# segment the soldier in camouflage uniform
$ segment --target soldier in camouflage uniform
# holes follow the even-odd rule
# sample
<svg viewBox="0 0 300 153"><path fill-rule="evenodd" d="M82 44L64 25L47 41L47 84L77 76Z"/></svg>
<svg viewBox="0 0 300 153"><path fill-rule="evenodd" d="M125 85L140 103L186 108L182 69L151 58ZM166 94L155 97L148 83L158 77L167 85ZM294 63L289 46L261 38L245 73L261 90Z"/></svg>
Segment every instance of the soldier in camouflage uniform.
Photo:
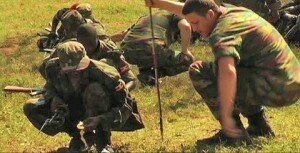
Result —
<svg viewBox="0 0 300 153"><path fill-rule="evenodd" d="M137 109L136 102L131 98L127 89L117 70L103 62L90 59L86 56L86 52L84 48L80 43L73 41L69 41L61 45L57 48L58 52L58 58L51 59L47 62L46 69L47 81L44 87L46 91L42 99L34 100L30 100L24 107L24 112L28 119L37 129L41 128L46 119L51 117L55 113L59 113L59 119L65 122L58 122L54 124L46 126L42 130L45 134L53 136L60 132L66 132L72 137L69 148L70 151L82 151L84 144L80 138L79 130L76 127L79 121L83 121L84 128L85 132L84 136L89 147L95 144L99 152L107 146L111 144L110 140L111 130L124 131L133 131L144 127ZM92 132L96 129L96 133Z"/></svg>
<svg viewBox="0 0 300 153"><path fill-rule="evenodd" d="M271 23L275 23L279 18L279 10L281 6L281 1L279 0L215 0L218 4L227 3L232 4L238 6L246 7L246 8L250 9L258 14Z"/></svg>
<svg viewBox="0 0 300 153"><path fill-rule="evenodd" d="M182 9L182 13L190 23L194 31L199 32L203 37L207 37L212 48L215 58L215 62L209 62L197 61L190 66L189 72L191 80L195 89L202 97L212 112L216 119L220 121L222 129L218 134L213 137L207 142L218 142L221 140L234 140L246 138L247 134L239 117L240 113L248 118L249 127L247 128L249 134L267 136L274 136L274 133L269 124L264 114L264 110L263 106L280 107L290 105L296 102L300 96L300 63L282 37L273 26L251 11L247 9L230 5L218 6L213 0L188 0L185 4L162 0L148 0L146 4L149 6L163 8L180 14Z"/></svg>
<svg viewBox="0 0 300 153"><path fill-rule="evenodd" d="M59 44L70 41L76 41L77 30L79 26L85 23L84 20L84 19L81 14L77 11L76 10L72 10L65 14L65 15L62 19L62 24L64 27L64 37L59 40L57 46L59 46ZM40 74L46 79L45 68L47 61L57 57L58 55L57 50L56 50L53 52L43 60L41 66L40 64L39 70Z"/></svg>
<svg viewBox="0 0 300 153"><path fill-rule="evenodd" d="M77 31L79 27L79 26L86 23L86 21L82 16L77 10L71 10L65 14L61 21L63 26L64 26L64 37L58 41L58 44L72 40L76 40L77 35ZM109 39L109 36L105 35L107 34L102 35L103 31L99 30L99 25L98 27L96 23L89 23L97 29L97 36L98 36L100 40L102 40L109 46L113 48L117 48L116 44ZM43 61L40 67L39 66L39 71L44 78L45 78L45 65L47 61L58 56L57 51L58 50L56 50L43 60Z"/></svg>
<svg viewBox="0 0 300 153"><path fill-rule="evenodd" d="M37 34L41 37L39 40L37 44L40 49L48 48L52 48L56 46L57 43L64 41L64 37L65 38L70 36L65 36L66 27L65 26L66 21L64 20L68 20L72 22L67 23L67 24L75 29L76 25L76 24L71 23L76 21L70 19L69 15L73 16L70 14L76 15L77 20L83 20L82 23L87 23L91 24L97 29L97 33L100 39L111 45L116 45L110 38L104 26L100 21L95 19L92 13L92 9L90 4L86 3L78 3L73 5L69 8L64 8L58 11L54 17L52 22L51 27L50 33L46 32L44 32ZM58 25L61 20L61 24L60 29L56 30ZM75 37L73 33L72 38Z"/></svg>
<svg viewBox="0 0 300 153"><path fill-rule="evenodd" d="M57 11L57 12L54 16L52 20L50 35L51 36L56 36L57 33L61 38L63 35L63 26L59 26L61 27L57 30L58 25L60 21L62 21L63 18L65 14L72 10L76 10L81 14L83 18L91 20L93 22L102 24L97 20L92 13L92 8L90 4L88 3L75 3L77 4L73 4L70 8L63 8Z"/></svg>
<svg viewBox="0 0 300 153"><path fill-rule="evenodd" d="M121 76L122 80L124 80L126 84L126 88L130 91L134 89L137 83L136 78L132 71L131 71L129 63L127 63L123 55L123 52L114 45L112 45L103 41L98 38L96 28L89 24L83 24L78 28L77 35L77 39L85 48L87 52L88 57L95 60L100 60L107 63L108 64L115 67L117 69Z"/></svg>
<svg viewBox="0 0 300 153"><path fill-rule="evenodd" d="M192 62L194 58L190 51L187 49L190 43L191 35L191 30L190 26L185 19L180 18L180 17L166 11L161 10L153 14L153 21L155 45L155 49L157 56L158 68L160 73L159 77L176 75L183 72L188 70L188 67ZM139 19L135 25L134 25L127 31L125 36L121 43L120 48L124 51L124 55L126 59L130 64L134 64L138 66L139 70L138 79L145 85L155 85L153 66L152 49L152 40L150 24L150 16L144 16ZM176 37L179 32L181 36L182 52L175 51L169 46L176 41Z"/></svg>

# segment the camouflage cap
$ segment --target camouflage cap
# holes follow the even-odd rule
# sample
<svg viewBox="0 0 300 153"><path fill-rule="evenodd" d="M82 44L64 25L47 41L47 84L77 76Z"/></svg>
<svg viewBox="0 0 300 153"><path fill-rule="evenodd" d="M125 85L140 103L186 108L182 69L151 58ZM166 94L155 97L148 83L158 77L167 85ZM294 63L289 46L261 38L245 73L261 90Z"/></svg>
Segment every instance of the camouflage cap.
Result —
<svg viewBox="0 0 300 153"><path fill-rule="evenodd" d="M76 9L83 17L84 18L89 18L92 14L92 8L91 4L87 3L80 3L82 4L78 4L76 8Z"/></svg>
<svg viewBox="0 0 300 153"><path fill-rule="evenodd" d="M84 19L80 13L76 10L71 10L67 12L63 15L63 16L61 20L62 25L65 27L70 27L74 26L76 27L82 24L83 22L84 24Z"/></svg>
<svg viewBox="0 0 300 153"><path fill-rule="evenodd" d="M82 70L87 68L90 62L90 60L86 54L86 52L84 46L78 42L74 41L70 41L60 45L57 49L59 59L61 68L64 71L78 70Z"/></svg>

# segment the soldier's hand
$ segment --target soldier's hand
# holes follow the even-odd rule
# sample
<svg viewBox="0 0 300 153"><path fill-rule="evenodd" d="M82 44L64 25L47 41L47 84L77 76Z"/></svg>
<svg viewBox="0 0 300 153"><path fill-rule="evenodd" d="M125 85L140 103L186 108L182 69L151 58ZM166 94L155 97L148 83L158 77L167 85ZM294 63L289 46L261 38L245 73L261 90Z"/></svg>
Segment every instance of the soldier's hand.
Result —
<svg viewBox="0 0 300 153"><path fill-rule="evenodd" d="M197 70L201 69L202 67L203 69L204 62L200 61L197 61L193 63L190 65L190 68Z"/></svg>
<svg viewBox="0 0 300 153"><path fill-rule="evenodd" d="M145 4L147 7L151 7L155 8L159 7L157 5L157 2L161 1L159 0L145 0Z"/></svg>
<svg viewBox="0 0 300 153"><path fill-rule="evenodd" d="M193 61L195 61L195 59L193 55L190 51L186 51L188 52L181 52L184 54L188 57Z"/></svg>
<svg viewBox="0 0 300 153"><path fill-rule="evenodd" d="M129 71L130 70L130 66L129 65L125 65L119 68L120 74L123 74Z"/></svg>
<svg viewBox="0 0 300 153"><path fill-rule="evenodd" d="M222 116L221 114L221 118L220 123L221 121L222 130L224 133L226 135L232 138L239 138L243 137L243 131L236 126L236 123L234 119L232 118L234 117L228 116Z"/></svg>
<svg viewBox="0 0 300 153"><path fill-rule="evenodd" d="M117 92L122 90L125 89L126 86L124 85L126 85L124 81L121 79L119 79L119 84L115 89Z"/></svg>
<svg viewBox="0 0 300 153"><path fill-rule="evenodd" d="M151 0L145 0L145 5L148 7L152 7L152 5L153 5Z"/></svg>
<svg viewBox="0 0 300 153"><path fill-rule="evenodd" d="M91 131L95 130L100 123L101 121L100 117L96 116L97 117L90 117L86 119L83 121L84 129L86 131Z"/></svg>
<svg viewBox="0 0 300 153"><path fill-rule="evenodd" d="M55 117L51 122L48 118L49 125L55 127L60 127L64 125L65 121L65 116L57 115L59 116Z"/></svg>

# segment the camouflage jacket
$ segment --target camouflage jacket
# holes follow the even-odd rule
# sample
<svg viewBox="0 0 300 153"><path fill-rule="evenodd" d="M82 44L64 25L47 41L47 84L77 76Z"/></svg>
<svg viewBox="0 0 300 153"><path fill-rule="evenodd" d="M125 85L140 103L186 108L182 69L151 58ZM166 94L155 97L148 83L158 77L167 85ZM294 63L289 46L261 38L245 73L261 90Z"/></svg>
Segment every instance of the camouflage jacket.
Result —
<svg viewBox="0 0 300 153"><path fill-rule="evenodd" d="M57 21L61 21L64 15L70 11L71 10L73 9L67 8L63 8L59 10L58 10L56 14L54 15L54 19L59 20ZM85 18L85 19L89 20L93 22L99 22L99 21L95 19L96 18L92 15L89 16Z"/></svg>
<svg viewBox="0 0 300 153"><path fill-rule="evenodd" d="M71 114L82 118L83 114L81 114L83 106L82 98L84 91L88 84L92 82L96 82L103 85L110 95L112 99L112 107L109 111L102 115L105 119L106 123L100 123L106 127L102 127L106 130L110 130L112 128L122 131L128 131L139 129L144 127L137 109L136 103L130 101L130 95L127 90L116 91L115 89L119 84L120 75L115 68L110 66L105 63L100 61L96 61L91 59L91 61L87 69L82 72L82 77L80 81L80 87L75 90L71 84L66 74L60 73L59 58L55 58L47 61L45 72L46 70L47 81L44 87L45 91L44 98L50 100L57 97L67 104L69 108L78 109L79 114ZM135 123L133 124L127 124L130 123Z"/></svg>
<svg viewBox="0 0 300 153"><path fill-rule="evenodd" d="M285 89L279 89L284 84L288 84L295 87L300 87L300 64L298 60L291 50L290 48L278 31L269 23L251 11L247 9L230 5L225 5L225 11L218 19L216 25L209 38L209 42L212 47L216 60L223 56L232 56L236 61L237 70L240 67L245 67L251 69L255 73L263 76L266 74L261 74L262 71L269 71L273 76L265 76L269 83L269 85L275 88L270 90L279 90L276 92L280 92Z"/></svg>
<svg viewBox="0 0 300 153"><path fill-rule="evenodd" d="M104 41L100 40L99 39L99 44L96 49L93 53L88 53L89 58L97 60L105 59L104 61L111 66L113 66L117 69L120 74L122 79L127 83L130 81L133 81L137 79L130 69L130 66L123 56L123 52L115 46L110 44L111 43L105 43Z"/></svg>

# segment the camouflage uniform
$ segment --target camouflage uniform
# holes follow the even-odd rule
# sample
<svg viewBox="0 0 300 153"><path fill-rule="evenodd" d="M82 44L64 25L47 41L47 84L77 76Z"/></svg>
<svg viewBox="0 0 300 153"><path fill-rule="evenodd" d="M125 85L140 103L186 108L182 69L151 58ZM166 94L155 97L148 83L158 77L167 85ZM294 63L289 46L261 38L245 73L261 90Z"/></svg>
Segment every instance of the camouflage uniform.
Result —
<svg viewBox="0 0 300 153"><path fill-rule="evenodd" d="M64 37L58 41L57 46L58 46L63 43L70 41L75 41L76 39L77 30L80 25L84 23L84 20L81 14L79 14L79 12L75 10L72 10L65 14L65 15L62 19L62 24L67 30L68 31ZM42 77L46 79L45 69L46 65L47 62L52 59L58 57L58 54L56 49L55 51L45 58L39 68L39 71L42 76Z"/></svg>
<svg viewBox="0 0 300 153"><path fill-rule="evenodd" d="M47 81L44 87L46 91L43 99L32 101L24 105L24 110L25 114L33 125L38 129L40 129L45 120L53 115L53 112L49 110L52 103L60 103L60 105L67 104L67 109L69 112L64 125L58 128L50 126L46 126L42 132L52 136L60 132L65 132L74 137L79 137L79 132L76 126L78 122L90 117L101 115L101 123L96 130L98 134L97 135L102 137L100 145L110 144L110 129L121 131L133 131L144 127L137 109L136 102L130 98L129 93L125 90L115 91L116 86L119 86L120 76L116 69L100 61L96 61L88 58L82 45L77 42L70 41L58 47L58 58L51 59L47 62L46 69ZM79 87L73 87L71 80L64 71L71 70L75 69L80 70L80 76Z"/></svg>
<svg viewBox="0 0 300 153"><path fill-rule="evenodd" d="M132 71L131 72L130 66L125 59L122 54L124 54L114 45L108 44L101 40L99 40L99 44L95 51L93 53L87 54L90 59L93 59L98 61L101 60L101 61L106 63L111 66L113 66L117 69L120 74L122 79L127 83L131 81L136 81L136 78ZM39 70L40 74L46 79L45 68L47 61L49 61L49 60L57 57L58 55L58 50L55 50L50 56L43 60L42 64L40 65Z"/></svg>
<svg viewBox="0 0 300 153"><path fill-rule="evenodd" d="M86 3L82 3L80 4L75 4L70 8L64 8L58 11L53 18L53 22L57 22L57 25L60 20L63 23L57 31L58 36L58 40L54 45L49 46L49 44L47 44L49 40L49 36L51 33L51 31L44 31L37 34L41 37L40 38L37 43L38 47L41 49L52 47L53 47L57 44L56 43L63 42L64 42L69 39L74 37L74 34L67 36L65 36L64 29L65 31L65 26L64 22L68 25L74 27L78 24L73 24L74 20L70 19L69 15L70 16L76 16L78 22L79 17L81 21L79 22L92 24L97 30L98 35L100 40L102 40L111 45L117 46L116 45L110 38L103 24L98 20L96 20L92 13L92 9L90 4ZM63 20L68 20L70 21L65 21Z"/></svg>
<svg viewBox="0 0 300 153"><path fill-rule="evenodd" d="M238 6L242 6L250 9L255 12L261 16L266 19L268 19L270 14L270 10L279 10L281 6L281 1L279 0L215 0L219 3L227 3L232 4Z"/></svg>
<svg viewBox="0 0 300 153"><path fill-rule="evenodd" d="M75 4L69 8L63 8L57 11L58 12L54 15L53 20L60 21L62 21L63 16L72 10L76 10L81 14L84 19L88 19L92 21L92 22L96 22L101 24L100 21L96 20L93 14L92 13L92 8L90 4L86 3L81 3L79 4ZM61 26L57 31L58 35L63 35L63 26Z"/></svg>
<svg viewBox="0 0 300 153"><path fill-rule="evenodd" d="M72 10L65 14L61 20L61 22L64 28L64 35L62 39L58 42L65 42L71 40L76 40L76 35L78 27L82 24L86 22L85 21L81 14L77 11L76 10Z"/></svg>
<svg viewBox="0 0 300 153"><path fill-rule="evenodd" d="M164 71L166 75L172 76L188 70L188 66L192 61L185 55L180 52L173 50L169 48L171 44L175 42L175 37L179 31L177 24L181 19L174 15L166 11L161 10L153 14L153 20L155 43L155 49L157 56L158 68ZM143 69L149 69L153 66L152 51L152 40L149 15L145 17L141 17L135 25L131 27L129 31L121 43L121 48L124 52L124 56L129 63L134 64Z"/></svg>
<svg viewBox="0 0 300 153"><path fill-rule="evenodd" d="M300 63L282 37L270 24L254 13L241 7L225 6L226 10L218 19L216 25L209 38L209 42L212 47L216 62L206 62L199 61L192 64L189 71L191 80L196 90L203 98L216 118L219 119L219 107L217 81L217 67L216 63L220 57L229 56L233 57L236 61L237 79L237 89L235 101L236 112L241 112L244 116L249 116L260 112L263 108L262 106L280 107L292 104L298 100L300 96Z"/></svg>
<svg viewBox="0 0 300 153"><path fill-rule="evenodd" d="M117 69L121 76L122 80L124 80L126 84L127 83L131 81L135 82L136 80L136 78L132 71L131 71L129 63L127 63L127 62L123 56L123 52L118 49L113 45L108 44L101 40L99 40L99 44L95 51L92 53L88 54L89 58L96 60L101 60L101 61L106 63L111 66L113 66Z"/></svg>

